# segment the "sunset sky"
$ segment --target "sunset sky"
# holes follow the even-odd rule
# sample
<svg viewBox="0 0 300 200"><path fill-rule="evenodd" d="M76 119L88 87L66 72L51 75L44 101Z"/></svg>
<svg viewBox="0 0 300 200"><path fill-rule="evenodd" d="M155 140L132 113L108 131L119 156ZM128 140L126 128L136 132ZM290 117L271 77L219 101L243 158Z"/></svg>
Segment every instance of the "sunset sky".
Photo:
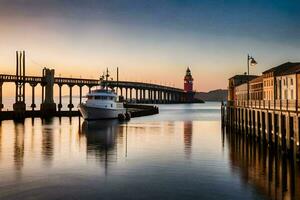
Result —
<svg viewBox="0 0 300 200"><path fill-rule="evenodd" d="M246 71L246 57L248 52L257 60L258 65L250 71L257 74L268 68L289 61L300 61L300 2L296 0L275 0L271 1L263 0L239 1L227 0L108 0L84 0L0 0L0 73L15 73L15 50L26 50L27 56L27 75L40 75L43 67L55 68L57 75L71 77L97 78L107 66L114 74L118 66L120 70L120 79L127 80L153 82L183 87L183 78L187 66L191 67L196 90L203 91L227 87L227 79L237 73L242 73Z"/></svg>

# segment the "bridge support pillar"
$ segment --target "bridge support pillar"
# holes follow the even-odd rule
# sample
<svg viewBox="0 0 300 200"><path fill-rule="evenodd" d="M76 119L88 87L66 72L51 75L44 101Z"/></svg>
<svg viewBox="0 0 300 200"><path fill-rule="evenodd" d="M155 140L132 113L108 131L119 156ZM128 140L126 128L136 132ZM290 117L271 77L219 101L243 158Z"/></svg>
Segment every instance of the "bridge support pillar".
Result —
<svg viewBox="0 0 300 200"><path fill-rule="evenodd" d="M3 105L2 92L2 90L3 82L0 82L0 112L2 110L4 106Z"/></svg>
<svg viewBox="0 0 300 200"><path fill-rule="evenodd" d="M161 104L162 98L162 91L158 91L158 103Z"/></svg>
<svg viewBox="0 0 300 200"><path fill-rule="evenodd" d="M45 98L41 105L41 109L43 117L44 116L52 116L55 114L56 110L56 105L54 102L53 96L54 78L54 73L55 73L54 69L50 69L44 68L43 71L43 81L45 85Z"/></svg>
<svg viewBox="0 0 300 200"><path fill-rule="evenodd" d="M124 97L123 96L123 88L122 87L118 88L120 89L120 96Z"/></svg>
<svg viewBox="0 0 300 200"><path fill-rule="evenodd" d="M140 101L142 104L143 100L143 93L142 95L143 89L140 89Z"/></svg>
<svg viewBox="0 0 300 200"><path fill-rule="evenodd" d="M158 91L154 90L154 96L153 94L154 98L154 102L156 105L157 101L157 92Z"/></svg>
<svg viewBox="0 0 300 200"><path fill-rule="evenodd" d="M128 99L128 88L125 88L125 98L127 102Z"/></svg>
<svg viewBox="0 0 300 200"><path fill-rule="evenodd" d="M138 95L138 90L139 89L135 88L135 94L136 102L138 103L139 102Z"/></svg>
<svg viewBox="0 0 300 200"><path fill-rule="evenodd" d="M132 88L129 89L130 95L130 102L132 102Z"/></svg>
<svg viewBox="0 0 300 200"><path fill-rule="evenodd" d="M69 111L72 111L72 108L74 108L74 105L72 103L72 89L73 85L69 85L69 104L68 105Z"/></svg>
<svg viewBox="0 0 300 200"><path fill-rule="evenodd" d="M62 108L62 85L58 85L59 87L59 98L58 111L60 112Z"/></svg>
<svg viewBox="0 0 300 200"><path fill-rule="evenodd" d="M82 103L82 87L84 86L80 85L79 86L79 103Z"/></svg>
<svg viewBox="0 0 300 200"><path fill-rule="evenodd" d="M149 93L149 103L152 103L152 90L150 88Z"/></svg>
<svg viewBox="0 0 300 200"><path fill-rule="evenodd" d="M31 108L33 112L35 108L36 108L35 99L35 88L37 84L38 83L30 83L30 85L32 88L32 101Z"/></svg>
<svg viewBox="0 0 300 200"><path fill-rule="evenodd" d="M41 82L42 93L41 91L42 95L41 100L43 103L45 99L44 95L45 97L45 93L44 89L45 91L44 86Z"/></svg>
<svg viewBox="0 0 300 200"><path fill-rule="evenodd" d="M15 113L15 119L19 120L20 119L24 119L25 115L26 108L25 101L25 52L18 52L17 50L16 55L16 74L17 78L16 85L16 101L13 106L13 109Z"/></svg>

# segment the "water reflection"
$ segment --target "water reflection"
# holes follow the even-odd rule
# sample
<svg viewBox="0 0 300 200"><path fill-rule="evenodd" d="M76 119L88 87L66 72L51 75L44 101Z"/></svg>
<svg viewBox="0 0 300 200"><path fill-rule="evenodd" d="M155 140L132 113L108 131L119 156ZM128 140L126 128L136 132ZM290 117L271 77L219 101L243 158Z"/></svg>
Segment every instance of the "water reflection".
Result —
<svg viewBox="0 0 300 200"><path fill-rule="evenodd" d="M49 119L43 120L42 139L42 151L43 161L45 166L50 167L53 159L54 151L54 142L53 137L54 134L52 124L53 126L53 118L51 118Z"/></svg>
<svg viewBox="0 0 300 200"><path fill-rule="evenodd" d="M104 163L106 171L108 166L108 162L117 160L116 159L115 140L116 140L117 134L119 131L118 120L101 120L97 121L84 121L82 124L82 131L81 129L82 136L86 137L87 152L88 156L91 156L97 159L99 159L100 163Z"/></svg>
<svg viewBox="0 0 300 200"><path fill-rule="evenodd" d="M192 121L184 121L184 133L183 131L184 137L184 146L186 158L188 158L189 159L191 155L192 149L192 137L193 125Z"/></svg>
<svg viewBox="0 0 300 200"><path fill-rule="evenodd" d="M135 118L126 123L120 123L116 121L95 121L87 122L77 117L69 118L63 117L50 120L33 119L26 119L24 124L16 124L11 121L3 121L0 128L0 199L71 199L75 197L79 199L222 199L299 199L299 164L278 153L273 153L267 148L251 138L240 135L225 133L221 136L219 105L215 104L217 108L210 108L200 105L193 105L192 119L188 105L166 105L166 110L162 109L159 115L139 118Z"/></svg>
<svg viewBox="0 0 300 200"><path fill-rule="evenodd" d="M24 124L22 123L16 123L15 126L15 133L14 150L14 156L15 168L18 172L19 171L23 168L24 160Z"/></svg>
<svg viewBox="0 0 300 200"><path fill-rule="evenodd" d="M276 152L265 145L257 141L253 138L241 134L227 133L224 138L228 146L230 162L231 162L233 172L241 175L244 184L250 183L253 184L258 191L272 199L300 199L300 177L298 164L292 157L288 157L280 152Z"/></svg>

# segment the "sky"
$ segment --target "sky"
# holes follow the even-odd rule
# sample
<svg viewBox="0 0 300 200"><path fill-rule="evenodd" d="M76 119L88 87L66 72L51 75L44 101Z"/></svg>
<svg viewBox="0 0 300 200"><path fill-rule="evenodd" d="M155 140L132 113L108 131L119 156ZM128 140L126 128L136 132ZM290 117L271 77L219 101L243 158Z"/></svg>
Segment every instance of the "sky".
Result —
<svg viewBox="0 0 300 200"><path fill-rule="evenodd" d="M227 81L230 76L247 71L247 53L255 58L259 64L249 70L251 74L258 74L267 69L288 61L300 61L300 1L294 0L203 0L73 0L0 0L0 73L15 74L15 50L26 50L26 74L31 75L41 75L43 67L54 68L57 76L92 78L98 78L108 66L112 75L116 75L116 68L119 67L121 80L142 81L163 84L182 88L186 67L190 66L194 79L194 88L198 91L207 91L222 88L227 88Z"/></svg>

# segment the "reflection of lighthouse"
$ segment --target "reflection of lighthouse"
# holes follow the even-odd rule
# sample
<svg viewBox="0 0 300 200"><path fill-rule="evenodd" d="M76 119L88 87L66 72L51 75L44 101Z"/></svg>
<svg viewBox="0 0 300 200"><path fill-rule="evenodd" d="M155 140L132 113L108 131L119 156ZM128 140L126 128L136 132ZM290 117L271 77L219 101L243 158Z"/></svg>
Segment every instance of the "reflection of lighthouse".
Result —
<svg viewBox="0 0 300 200"><path fill-rule="evenodd" d="M191 102L194 100L193 82L193 78L191 74L191 72L189 68L189 66L186 71L186 74L184 78L184 90L186 93L186 101Z"/></svg>
<svg viewBox="0 0 300 200"><path fill-rule="evenodd" d="M192 145L192 122L190 121L185 121L184 124L184 145L185 153L187 158L190 158Z"/></svg>

